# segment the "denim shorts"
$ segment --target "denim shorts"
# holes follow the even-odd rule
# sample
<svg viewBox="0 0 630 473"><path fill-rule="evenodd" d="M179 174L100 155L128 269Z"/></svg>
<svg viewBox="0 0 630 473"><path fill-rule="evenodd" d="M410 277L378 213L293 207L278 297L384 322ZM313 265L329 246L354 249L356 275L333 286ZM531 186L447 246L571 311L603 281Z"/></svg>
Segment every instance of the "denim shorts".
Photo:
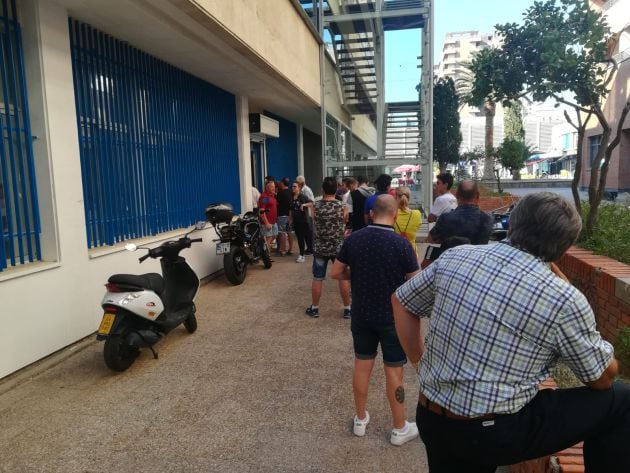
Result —
<svg viewBox="0 0 630 473"><path fill-rule="evenodd" d="M288 233L292 231L291 226L289 223L289 216L278 216L278 220L277 222L278 228L278 232L281 233Z"/></svg>
<svg viewBox="0 0 630 473"><path fill-rule="evenodd" d="M320 256L314 255L312 270L313 274L313 280L320 281L325 279L328 262L334 262L336 257L326 256Z"/></svg>
<svg viewBox="0 0 630 473"><path fill-rule="evenodd" d="M263 231L263 235L266 237L274 237L278 235L278 223L273 223L271 229L267 230L267 229L264 224L261 224L262 229Z"/></svg>
<svg viewBox="0 0 630 473"><path fill-rule="evenodd" d="M362 360L370 360L376 358L379 341L383 355L383 361L386 366L395 367L403 366L407 361L406 356L402 348L398 339L394 324L376 324L368 321L356 319L353 313L351 324L351 330L353 338L353 344L356 358Z"/></svg>

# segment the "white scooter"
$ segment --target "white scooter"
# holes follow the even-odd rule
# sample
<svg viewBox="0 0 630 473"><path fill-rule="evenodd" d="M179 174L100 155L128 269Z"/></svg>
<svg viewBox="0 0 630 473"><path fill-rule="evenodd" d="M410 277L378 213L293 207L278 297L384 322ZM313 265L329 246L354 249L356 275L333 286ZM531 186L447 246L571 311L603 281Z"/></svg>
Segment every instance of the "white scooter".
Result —
<svg viewBox="0 0 630 473"><path fill-rule="evenodd" d="M150 273L141 275L117 274L110 277L106 285L107 291L101 303L104 313L97 335L97 340L104 340L104 359L107 366L114 371L126 371L139 355L141 347L150 347L155 359L158 355L152 347L159 339L182 323L189 333L193 333L197 328L194 299L200 284L199 279L183 257L179 256L179 252L186 248L190 248L193 242L202 242L201 238L194 239L188 238L189 233L176 241L167 241L155 248L144 248L131 244L125 245L127 250L145 249L149 252L138 260L141 263L148 258L160 258L162 274ZM200 222L194 227L198 230L202 228L206 222Z"/></svg>

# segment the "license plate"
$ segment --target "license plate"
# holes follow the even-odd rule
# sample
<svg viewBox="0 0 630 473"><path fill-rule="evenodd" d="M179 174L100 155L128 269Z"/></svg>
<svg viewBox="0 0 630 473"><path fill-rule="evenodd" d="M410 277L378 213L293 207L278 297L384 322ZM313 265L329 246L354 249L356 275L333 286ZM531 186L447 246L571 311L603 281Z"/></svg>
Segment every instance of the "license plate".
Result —
<svg viewBox="0 0 630 473"><path fill-rule="evenodd" d="M216 248L216 254L219 255L226 254L230 252L230 242L220 242L222 243L217 243Z"/></svg>
<svg viewBox="0 0 630 473"><path fill-rule="evenodd" d="M98 330L98 333L102 335L106 335L110 332L115 320L115 314L107 313L105 313L102 320Z"/></svg>

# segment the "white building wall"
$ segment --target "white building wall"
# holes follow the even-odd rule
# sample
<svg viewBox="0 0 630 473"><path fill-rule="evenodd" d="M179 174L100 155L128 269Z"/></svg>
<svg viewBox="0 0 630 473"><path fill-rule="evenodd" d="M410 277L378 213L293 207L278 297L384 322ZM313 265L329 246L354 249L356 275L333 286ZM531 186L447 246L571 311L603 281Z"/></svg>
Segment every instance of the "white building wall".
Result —
<svg viewBox="0 0 630 473"><path fill-rule="evenodd" d="M143 254L124 252L123 245L88 251L85 226L80 161L68 29L68 12L52 2L28 0L20 3L27 66L29 74L29 93L38 167L39 202L42 219L44 262L8 269L0 273L0 319L3 329L0 333L0 378L94 332L98 326L102 313L100 303L107 278L114 273L133 273L160 272L158 261L147 260L141 267L136 259ZM220 269L222 265L210 241L214 234L211 229L199 233L205 242L185 251L184 255L199 276L203 277ZM213 314L198 314L201 324ZM161 239L175 237L175 233L160 235ZM158 241L154 238L137 242Z"/></svg>

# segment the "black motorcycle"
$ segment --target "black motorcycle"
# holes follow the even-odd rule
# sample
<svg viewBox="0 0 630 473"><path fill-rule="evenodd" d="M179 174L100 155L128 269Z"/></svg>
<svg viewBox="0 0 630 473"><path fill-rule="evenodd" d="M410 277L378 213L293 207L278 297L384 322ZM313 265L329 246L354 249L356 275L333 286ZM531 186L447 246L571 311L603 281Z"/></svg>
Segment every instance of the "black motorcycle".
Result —
<svg viewBox="0 0 630 473"><path fill-rule="evenodd" d="M493 226L493 230L490 236L490 241L500 241L506 238L508 230L510 214L514 207L514 204L510 204L493 210L490 213L494 221Z"/></svg>
<svg viewBox="0 0 630 473"><path fill-rule="evenodd" d="M269 247L263 234L257 209L252 212L247 212L242 216L234 219L233 207L228 203L216 203L208 206L205 211L207 219L213 226L219 238L213 241L217 242L216 249L216 255L223 255L224 261L224 271L229 282L234 285L240 285L244 280L247 273L248 265L262 261L265 269L269 269L272 265Z"/></svg>

